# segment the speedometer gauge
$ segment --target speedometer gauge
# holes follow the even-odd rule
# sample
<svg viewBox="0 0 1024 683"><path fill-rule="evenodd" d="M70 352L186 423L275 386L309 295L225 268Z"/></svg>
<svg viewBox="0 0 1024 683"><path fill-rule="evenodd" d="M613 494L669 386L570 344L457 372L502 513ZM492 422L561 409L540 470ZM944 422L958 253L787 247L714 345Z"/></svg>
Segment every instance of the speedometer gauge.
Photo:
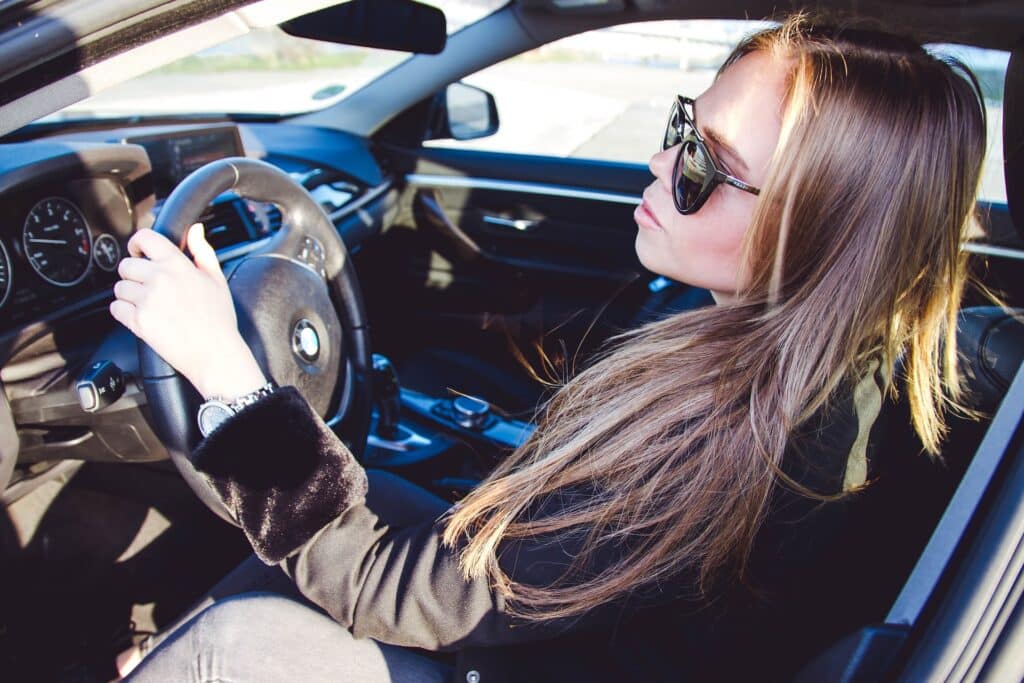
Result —
<svg viewBox="0 0 1024 683"><path fill-rule="evenodd" d="M49 197L38 202L30 211L25 221L23 233L24 252L31 265L42 278L55 285L66 287L80 282L87 274L91 265L92 238L89 228L80 210L70 201L57 197Z"/></svg>
<svg viewBox="0 0 1024 683"><path fill-rule="evenodd" d="M0 308L5 303L10 293L12 280L11 263L5 245L0 240Z"/></svg>

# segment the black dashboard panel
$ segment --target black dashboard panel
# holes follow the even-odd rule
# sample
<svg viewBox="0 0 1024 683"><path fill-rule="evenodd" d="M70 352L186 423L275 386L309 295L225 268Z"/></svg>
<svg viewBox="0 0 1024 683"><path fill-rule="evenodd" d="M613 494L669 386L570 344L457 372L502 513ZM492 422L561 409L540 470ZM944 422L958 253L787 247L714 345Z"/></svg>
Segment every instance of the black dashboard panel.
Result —
<svg viewBox="0 0 1024 683"><path fill-rule="evenodd" d="M286 124L244 124L239 127L247 149L259 156L269 156L289 158L305 164L311 168L317 167L334 170L343 174L356 183L369 188L380 186L386 181L384 173L371 151L367 140L358 136L336 130Z"/></svg>
<svg viewBox="0 0 1024 683"><path fill-rule="evenodd" d="M156 198L165 198L188 175L207 163L224 158L244 155L244 150L238 128L233 125L221 125L204 128L193 128L150 135L127 137L124 142L142 146L146 151L152 165L152 184Z"/></svg>

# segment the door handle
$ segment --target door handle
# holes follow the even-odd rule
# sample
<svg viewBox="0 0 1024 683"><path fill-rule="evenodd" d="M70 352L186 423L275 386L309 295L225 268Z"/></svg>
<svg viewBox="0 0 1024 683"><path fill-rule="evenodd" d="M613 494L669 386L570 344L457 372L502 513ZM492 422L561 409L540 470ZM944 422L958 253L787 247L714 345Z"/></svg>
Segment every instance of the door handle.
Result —
<svg viewBox="0 0 1024 683"><path fill-rule="evenodd" d="M533 230L540 226L540 221L523 219L510 219L496 216L484 215L482 219L485 223L515 230L521 232L527 232Z"/></svg>

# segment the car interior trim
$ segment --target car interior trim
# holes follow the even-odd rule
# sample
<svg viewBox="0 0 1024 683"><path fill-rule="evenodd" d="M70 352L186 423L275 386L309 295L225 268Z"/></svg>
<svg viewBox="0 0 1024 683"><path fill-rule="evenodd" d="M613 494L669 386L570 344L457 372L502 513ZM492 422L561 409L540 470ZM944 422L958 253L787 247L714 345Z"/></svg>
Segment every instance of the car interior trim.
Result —
<svg viewBox="0 0 1024 683"><path fill-rule="evenodd" d="M631 195L563 186L485 178L414 173L406 176L406 184L424 187L474 189L550 196L633 205L639 204L642 198ZM962 250L975 254L1019 260L1024 260L1024 250L970 241L962 244ZM524 221L511 221L507 219L498 219L487 216L484 221L496 224L501 221L503 226L515 228L520 231L529 229L533 226Z"/></svg>
<svg viewBox="0 0 1024 683"><path fill-rule="evenodd" d="M888 624L915 624L954 554L985 494L1005 454L1010 448L1024 409L1024 365L1022 365L1005 395L979 447L923 552L886 618Z"/></svg>
<svg viewBox="0 0 1024 683"><path fill-rule="evenodd" d="M408 174L405 181L410 185L439 188L456 188L486 190L561 197L591 201L601 201L620 204L637 205L642 201L640 197L632 195L563 186L494 179L423 174Z"/></svg>
<svg viewBox="0 0 1024 683"><path fill-rule="evenodd" d="M945 575L942 594L923 629L919 642L902 673L902 680L959 681L1000 679L985 675L981 670L989 661L994 645L1006 631L1007 623L1014 612L1020 614L1020 600L1024 584L1021 579L1024 568L1024 508L1020 503L1020 493L1024 480L1024 445L1014 437L1008 444L999 477L986 488L984 505L977 510L973 524L969 552L962 554L962 560ZM1011 413L1010 438L1018 431L1022 402L1018 393ZM1024 372L1018 372L1015 385L1024 385ZM1004 407L1015 395L1009 392L1004 400ZM985 441L974 460L984 455ZM957 509L958 500L954 496L950 509Z"/></svg>
<svg viewBox="0 0 1024 683"><path fill-rule="evenodd" d="M976 242L966 242L961 245L963 250L971 253L989 256L1019 260L1024 260L1024 250L994 245L990 245Z"/></svg>
<svg viewBox="0 0 1024 683"><path fill-rule="evenodd" d="M59 482L61 487L67 484L75 474L79 471L86 461L78 459L67 459L56 462L50 467L38 473L29 473L17 481L8 485L4 490L0 491L0 504L9 505L22 498L44 485L52 481Z"/></svg>
<svg viewBox="0 0 1024 683"><path fill-rule="evenodd" d="M384 195L392 188L393 184L391 180L385 180L384 182L367 190L363 195L351 201L334 212L328 215L331 219L335 223L356 213L368 205L374 202Z"/></svg>
<svg viewBox="0 0 1024 683"><path fill-rule="evenodd" d="M5 304L12 290L12 277L13 265L6 247L0 239L0 258L3 262L6 273L6 282L0 292L0 309Z"/></svg>

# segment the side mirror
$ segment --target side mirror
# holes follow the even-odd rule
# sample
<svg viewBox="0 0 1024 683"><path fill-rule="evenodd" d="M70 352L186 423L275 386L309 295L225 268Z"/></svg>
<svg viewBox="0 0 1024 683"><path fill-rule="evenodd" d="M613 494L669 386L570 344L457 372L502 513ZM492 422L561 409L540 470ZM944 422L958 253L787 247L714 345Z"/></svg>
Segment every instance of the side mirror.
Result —
<svg viewBox="0 0 1024 683"><path fill-rule="evenodd" d="M436 95L431 110L430 121L425 140L442 139L469 140L490 136L498 131L499 121L495 99L491 94L479 88L462 83L457 82L448 85L446 89Z"/></svg>

